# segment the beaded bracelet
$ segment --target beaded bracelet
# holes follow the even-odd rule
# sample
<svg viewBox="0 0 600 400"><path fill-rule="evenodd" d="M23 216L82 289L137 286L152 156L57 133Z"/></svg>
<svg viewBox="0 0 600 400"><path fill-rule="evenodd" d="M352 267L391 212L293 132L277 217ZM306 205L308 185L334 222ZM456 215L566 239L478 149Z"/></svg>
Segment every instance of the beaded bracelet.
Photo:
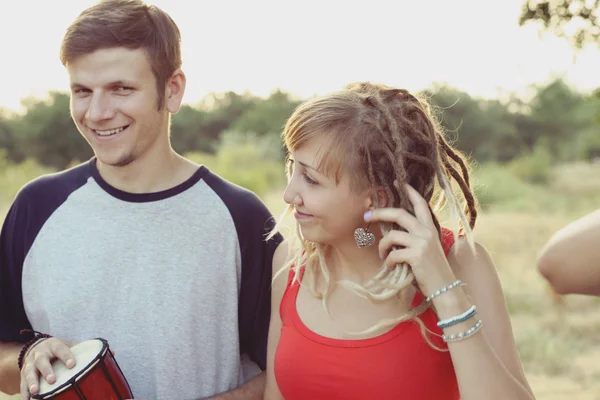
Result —
<svg viewBox="0 0 600 400"><path fill-rule="evenodd" d="M461 280L456 280L456 281L447 286L440 289L430 295L426 298L426 302L430 302L436 297L458 286L463 284Z"/></svg>
<svg viewBox="0 0 600 400"><path fill-rule="evenodd" d="M437 324L439 328L444 329L465 321L476 315L477 311L476 306L472 305L468 310L459 315L440 321Z"/></svg>
<svg viewBox="0 0 600 400"><path fill-rule="evenodd" d="M472 327L466 331L454 334L448 335L443 335L442 338L445 342L457 342L465 339L471 336L472 336L480 330L482 326L482 321L478 320L473 327Z"/></svg>
<svg viewBox="0 0 600 400"><path fill-rule="evenodd" d="M35 334L33 338L24 344L19 354L18 361L18 366L19 370L22 370L23 364L24 359L27 354L29 349L30 349L40 342L52 337L46 334L35 331L29 330L21 330L21 335L28 333L33 333Z"/></svg>

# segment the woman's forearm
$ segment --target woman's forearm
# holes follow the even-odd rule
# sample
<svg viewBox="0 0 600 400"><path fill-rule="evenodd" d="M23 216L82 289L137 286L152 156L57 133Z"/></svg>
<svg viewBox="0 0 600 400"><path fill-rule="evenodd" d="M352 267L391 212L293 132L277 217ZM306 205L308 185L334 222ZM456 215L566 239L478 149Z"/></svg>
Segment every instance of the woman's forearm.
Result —
<svg viewBox="0 0 600 400"><path fill-rule="evenodd" d="M516 400L529 400L534 399L533 394L504 366L485 336L485 325L482 325L481 330L462 340L448 343L449 348L457 379L462 400L478 400L482 399L493 400L503 400L507 399ZM472 305L465 294L459 289L433 300L440 319L450 318L469 309ZM449 335L456 334L467 331L474 326L478 319L476 315L466 321L459 323L444 330L444 334Z"/></svg>

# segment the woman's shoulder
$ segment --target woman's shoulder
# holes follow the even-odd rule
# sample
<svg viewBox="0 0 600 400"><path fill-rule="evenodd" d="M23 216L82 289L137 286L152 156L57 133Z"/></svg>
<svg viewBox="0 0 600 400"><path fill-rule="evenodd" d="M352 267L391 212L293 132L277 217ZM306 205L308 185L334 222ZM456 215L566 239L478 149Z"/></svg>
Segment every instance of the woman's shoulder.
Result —
<svg viewBox="0 0 600 400"><path fill-rule="evenodd" d="M459 236L447 254L448 261L456 277L466 283L472 291L475 286L484 289L494 287L500 287L500 280L493 260L489 252L484 245L476 241L471 245L465 236Z"/></svg>
<svg viewBox="0 0 600 400"><path fill-rule="evenodd" d="M288 239L284 239L274 253L272 265L272 285L274 292L279 294L281 298L287 287L291 285L294 275L294 266L290 264L295 254L291 245Z"/></svg>

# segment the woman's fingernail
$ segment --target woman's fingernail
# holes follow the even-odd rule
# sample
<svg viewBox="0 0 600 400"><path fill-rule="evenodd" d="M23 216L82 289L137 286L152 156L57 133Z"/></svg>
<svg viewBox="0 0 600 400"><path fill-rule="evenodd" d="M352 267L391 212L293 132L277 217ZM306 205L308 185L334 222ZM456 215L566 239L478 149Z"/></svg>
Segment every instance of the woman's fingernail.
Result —
<svg viewBox="0 0 600 400"><path fill-rule="evenodd" d="M46 380L50 383L50 379L51 381L54 377L54 375L53 374L49 374L46 376Z"/></svg>
<svg viewBox="0 0 600 400"><path fill-rule="evenodd" d="M364 219L366 220L370 219L372 215L372 211L369 210L364 213Z"/></svg>
<svg viewBox="0 0 600 400"><path fill-rule="evenodd" d="M68 359L66 363L67 368L71 368L73 367L75 363L73 359Z"/></svg>

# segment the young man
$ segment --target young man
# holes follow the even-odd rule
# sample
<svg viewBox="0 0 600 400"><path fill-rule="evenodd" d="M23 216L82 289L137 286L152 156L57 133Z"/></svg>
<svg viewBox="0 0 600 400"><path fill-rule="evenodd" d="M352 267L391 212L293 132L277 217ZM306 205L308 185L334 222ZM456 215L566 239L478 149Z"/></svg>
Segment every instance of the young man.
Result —
<svg viewBox="0 0 600 400"><path fill-rule="evenodd" d="M61 47L61 59L68 72L72 89L71 110L73 120L96 154L91 161L66 171L34 180L21 189L5 220L0 237L0 392L21 393L25 399L39 391L39 375L51 383L56 381L50 362L57 358L72 368L74 363L70 345L100 336L108 341L136 397L158 399L195 399L213 396L217 399L262 399L270 302L271 261L282 237L266 240L274 220L262 202L253 194L226 181L175 153L169 142L170 115L179 111L187 79L181 70L180 32L166 12L137 0L106 0L84 11L68 29ZM27 328L53 336L25 349L21 371L17 362L27 337L20 332Z"/></svg>

